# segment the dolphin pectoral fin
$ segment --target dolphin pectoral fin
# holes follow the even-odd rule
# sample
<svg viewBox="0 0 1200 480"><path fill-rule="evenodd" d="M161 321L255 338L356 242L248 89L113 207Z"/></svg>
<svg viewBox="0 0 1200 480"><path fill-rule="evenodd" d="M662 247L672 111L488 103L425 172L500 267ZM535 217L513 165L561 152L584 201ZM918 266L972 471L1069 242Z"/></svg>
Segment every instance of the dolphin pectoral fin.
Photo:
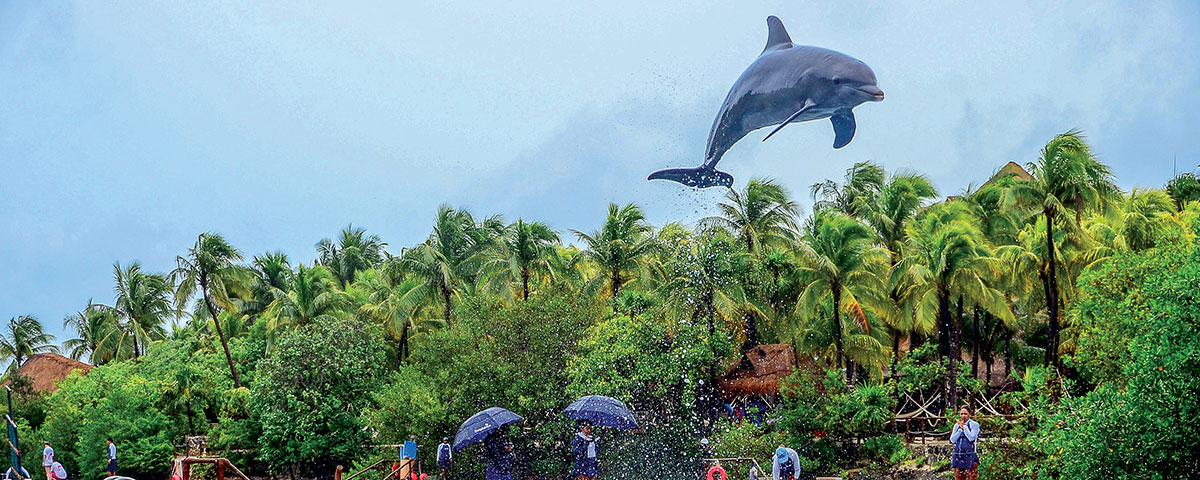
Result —
<svg viewBox="0 0 1200 480"><path fill-rule="evenodd" d="M781 123L766 136L762 141L764 142L784 127L793 121L804 112L811 108L815 104L810 100L806 100L805 104L798 110Z"/></svg>
<svg viewBox="0 0 1200 480"><path fill-rule="evenodd" d="M717 186L731 187L733 183L733 177L728 173L716 170L714 167L701 167L668 169L657 171L648 176L648 180L654 180L659 179L673 181L687 186L699 188L707 188Z"/></svg>
<svg viewBox="0 0 1200 480"><path fill-rule="evenodd" d="M853 139L856 129L856 124L853 112L848 110L837 113L830 117L835 134L835 138L833 148L839 149L847 145Z"/></svg>

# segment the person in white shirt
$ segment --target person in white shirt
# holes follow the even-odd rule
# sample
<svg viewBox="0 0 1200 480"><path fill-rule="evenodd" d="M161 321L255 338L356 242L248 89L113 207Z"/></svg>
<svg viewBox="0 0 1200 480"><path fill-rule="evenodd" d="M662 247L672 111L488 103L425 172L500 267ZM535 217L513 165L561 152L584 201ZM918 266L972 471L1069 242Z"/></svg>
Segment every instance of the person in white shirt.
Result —
<svg viewBox="0 0 1200 480"><path fill-rule="evenodd" d="M54 450L48 442L44 442L43 456L43 460L42 464L44 468L47 480L53 480L52 466L54 463Z"/></svg>
<svg viewBox="0 0 1200 480"><path fill-rule="evenodd" d="M114 443L112 439L108 437L107 441L108 451L108 464L106 469L109 476L115 476L117 467L116 454L116 448Z"/></svg>

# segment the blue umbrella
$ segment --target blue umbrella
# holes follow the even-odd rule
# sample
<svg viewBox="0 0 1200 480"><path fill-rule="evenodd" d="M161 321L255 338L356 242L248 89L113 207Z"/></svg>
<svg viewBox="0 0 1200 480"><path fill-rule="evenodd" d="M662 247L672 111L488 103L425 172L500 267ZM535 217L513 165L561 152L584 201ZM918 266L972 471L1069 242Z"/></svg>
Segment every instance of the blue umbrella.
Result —
<svg viewBox="0 0 1200 480"><path fill-rule="evenodd" d="M522 417L506 409L499 407L491 407L474 415L465 421L457 432L453 445L454 450L460 450L465 447L482 441L489 435L504 426L521 421Z"/></svg>
<svg viewBox="0 0 1200 480"><path fill-rule="evenodd" d="M596 425L628 430L634 430L640 428L632 414L624 403L611 397L596 395L588 395L577 400L567 407L564 412L569 418L588 421Z"/></svg>

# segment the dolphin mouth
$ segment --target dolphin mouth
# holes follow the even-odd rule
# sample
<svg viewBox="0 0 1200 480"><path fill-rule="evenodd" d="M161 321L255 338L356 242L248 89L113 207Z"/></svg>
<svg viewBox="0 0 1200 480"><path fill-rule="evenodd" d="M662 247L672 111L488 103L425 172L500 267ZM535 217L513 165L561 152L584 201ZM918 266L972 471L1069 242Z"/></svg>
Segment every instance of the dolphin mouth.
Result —
<svg viewBox="0 0 1200 480"><path fill-rule="evenodd" d="M872 85L864 85L856 89L872 97L874 101L882 101L885 96L883 91L876 86Z"/></svg>

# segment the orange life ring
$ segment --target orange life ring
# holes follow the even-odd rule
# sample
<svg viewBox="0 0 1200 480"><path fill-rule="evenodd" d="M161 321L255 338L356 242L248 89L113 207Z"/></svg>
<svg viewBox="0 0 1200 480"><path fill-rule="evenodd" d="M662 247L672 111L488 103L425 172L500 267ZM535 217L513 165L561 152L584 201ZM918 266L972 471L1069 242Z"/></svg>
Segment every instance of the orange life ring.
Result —
<svg viewBox="0 0 1200 480"><path fill-rule="evenodd" d="M720 476L720 480L727 480L726 471L718 464L710 468L707 473L707 480L714 480L714 474L719 472Z"/></svg>

